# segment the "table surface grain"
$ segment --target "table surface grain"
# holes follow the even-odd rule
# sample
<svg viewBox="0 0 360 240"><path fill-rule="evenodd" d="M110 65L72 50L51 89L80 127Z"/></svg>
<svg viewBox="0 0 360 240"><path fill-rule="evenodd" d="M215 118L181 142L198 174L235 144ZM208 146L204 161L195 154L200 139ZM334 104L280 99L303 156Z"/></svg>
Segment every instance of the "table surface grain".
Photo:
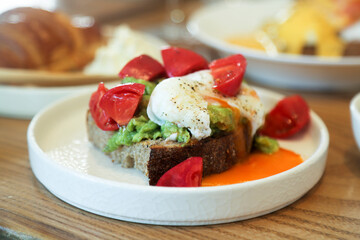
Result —
<svg viewBox="0 0 360 240"><path fill-rule="evenodd" d="M322 179L303 197L289 206L267 215L248 220L224 224L190 227L183 227L148 225L126 222L103 217L83 211L60 200L51 194L42 184L38 182L31 170L27 148L26 133L30 120L13 119L0 116L0 238L21 239L193 239L345 239L360 239L360 153L356 146L351 127L349 107L350 100L355 93L330 93L286 91L279 89L271 89L287 95L295 93L301 94L307 101L312 109L320 116L327 126L330 136L330 143L326 167ZM136 18L129 22L132 27L145 26L142 24L161 20L158 14L147 14L140 20Z"/></svg>

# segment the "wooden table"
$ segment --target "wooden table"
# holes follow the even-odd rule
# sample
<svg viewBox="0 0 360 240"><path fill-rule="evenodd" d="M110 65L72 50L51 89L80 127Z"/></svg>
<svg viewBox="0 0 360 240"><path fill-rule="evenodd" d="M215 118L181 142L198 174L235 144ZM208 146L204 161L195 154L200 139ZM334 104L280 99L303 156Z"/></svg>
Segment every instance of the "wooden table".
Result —
<svg viewBox="0 0 360 240"><path fill-rule="evenodd" d="M83 211L60 200L47 191L42 184L38 182L30 168L27 146L26 133L30 121L0 117L0 238L23 239L170 239L343 239L360 239L360 153L356 146L351 129L349 106L350 99L355 93L323 93L295 92L274 89L285 94L299 93L306 99L311 107L323 120L327 126L330 134L330 145L325 172L318 184L299 200L289 206L270 214L252 219L233 223L206 226L188 227L174 227L139 224L110 219ZM151 14L144 17L141 22L145 22L149 19L158 20L158 15ZM139 20L133 20L133 26L140 26Z"/></svg>

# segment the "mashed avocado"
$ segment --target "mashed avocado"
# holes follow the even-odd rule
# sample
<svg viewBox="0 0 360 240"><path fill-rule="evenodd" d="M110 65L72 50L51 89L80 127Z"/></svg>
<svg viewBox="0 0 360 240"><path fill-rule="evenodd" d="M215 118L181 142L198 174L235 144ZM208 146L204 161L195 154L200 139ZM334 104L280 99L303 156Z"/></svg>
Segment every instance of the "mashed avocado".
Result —
<svg viewBox="0 0 360 240"><path fill-rule="evenodd" d="M210 127L212 131L211 135L213 135L217 134L221 132L230 132L234 130L235 128L235 123L233 115L233 111L229 108L227 108L215 105L208 105L208 112L210 116Z"/></svg>
<svg viewBox="0 0 360 240"><path fill-rule="evenodd" d="M255 136L253 142L253 147L258 150L262 152L267 154L271 154L277 152L279 149L279 145L276 139L271 138L266 136Z"/></svg>
<svg viewBox="0 0 360 240"><path fill-rule="evenodd" d="M155 123L144 116L139 117L131 119L127 126L121 127L118 132L113 135L109 140L104 150L106 152L110 152L116 150L120 146L124 145L129 146L133 144L133 143L137 143L143 140L150 139L154 140L160 138L166 139L172 135L176 136L176 141L185 143L190 140L190 134L186 128L178 128L175 124L168 122L161 126L161 127Z"/></svg>
<svg viewBox="0 0 360 240"><path fill-rule="evenodd" d="M167 138L173 136L174 136L174 139L172 139L178 141L176 142L181 142L186 143L189 141L191 136L190 135L189 131L185 128L180 128L175 124L167 121L166 123L161 126L161 132L162 138L166 139Z"/></svg>
<svg viewBox="0 0 360 240"><path fill-rule="evenodd" d="M151 94L156 85L155 83L129 77L122 79L122 83L138 83L143 84L146 86L144 94L135 115L126 126L121 127L109 140L104 150L106 152L110 152L115 150L119 147L124 145L129 146L140 141L150 139L154 140L159 138L166 139L168 138L181 143L187 143L191 138L190 132L184 127L180 128L175 124L170 122L166 122L161 127L149 119L147 115L146 110ZM235 126L232 109L214 105L209 105L208 110L210 117L210 126L212 130L212 135L216 135L222 132L230 132L235 129Z"/></svg>

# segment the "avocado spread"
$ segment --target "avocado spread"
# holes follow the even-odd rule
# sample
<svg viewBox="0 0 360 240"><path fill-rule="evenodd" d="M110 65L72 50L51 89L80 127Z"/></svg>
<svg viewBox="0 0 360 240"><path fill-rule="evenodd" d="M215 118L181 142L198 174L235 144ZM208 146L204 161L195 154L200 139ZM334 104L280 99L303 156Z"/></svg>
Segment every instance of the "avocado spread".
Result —
<svg viewBox="0 0 360 240"><path fill-rule="evenodd" d="M253 143L253 147L258 150L262 152L267 154L271 154L277 152L279 149L279 144L277 140L266 136L258 136L258 135L254 137Z"/></svg>
<svg viewBox="0 0 360 240"><path fill-rule="evenodd" d="M222 132L230 132L234 130L235 128L235 123L233 115L233 111L229 108L223 107L216 105L208 105L207 109L210 116L210 127L212 131L211 135L216 135Z"/></svg>
<svg viewBox="0 0 360 240"><path fill-rule="evenodd" d="M144 94L136 112L135 115L126 126L122 126L109 140L104 150L106 152L110 152L115 150L119 147L124 145L128 146L146 139L151 139L155 140L160 138L164 139L169 138L181 143L188 143L191 137L190 132L184 127L180 128L176 124L169 122L165 122L161 127L149 119L147 115L146 110L151 94L157 83L155 83L129 77L122 79L122 83L131 83L131 82L143 84L146 86ZM210 126L212 130L211 135L217 135L223 132L230 132L235 129L235 122L233 116L233 111L229 108L213 105L208 105L208 110L210 118Z"/></svg>
<svg viewBox="0 0 360 240"><path fill-rule="evenodd" d="M150 139L154 140L160 138L167 139L171 134L176 134L176 141L185 143L190 140L190 134L186 128L180 128L175 124L168 122L161 126L161 127L155 123L144 116L141 116L136 118L132 118L129 123L125 126L121 127L118 132L113 135L109 140L104 150L106 152L110 152L116 150L120 146L124 145L129 146L133 144L133 143L137 143L143 140Z"/></svg>

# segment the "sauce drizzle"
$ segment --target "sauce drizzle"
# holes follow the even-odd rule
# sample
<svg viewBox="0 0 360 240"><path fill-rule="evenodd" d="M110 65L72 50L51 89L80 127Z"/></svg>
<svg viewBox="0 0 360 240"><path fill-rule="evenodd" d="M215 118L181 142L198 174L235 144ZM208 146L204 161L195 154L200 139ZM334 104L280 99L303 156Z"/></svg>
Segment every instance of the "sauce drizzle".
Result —
<svg viewBox="0 0 360 240"><path fill-rule="evenodd" d="M243 161L238 163L228 170L219 174L214 174L203 178L201 186L205 187L208 186L217 186L240 183L264 178L283 172L292 168L298 165L303 162L303 160L300 155L286 149L280 148L276 153L272 154L268 154L257 152L251 153L247 159Z"/></svg>

